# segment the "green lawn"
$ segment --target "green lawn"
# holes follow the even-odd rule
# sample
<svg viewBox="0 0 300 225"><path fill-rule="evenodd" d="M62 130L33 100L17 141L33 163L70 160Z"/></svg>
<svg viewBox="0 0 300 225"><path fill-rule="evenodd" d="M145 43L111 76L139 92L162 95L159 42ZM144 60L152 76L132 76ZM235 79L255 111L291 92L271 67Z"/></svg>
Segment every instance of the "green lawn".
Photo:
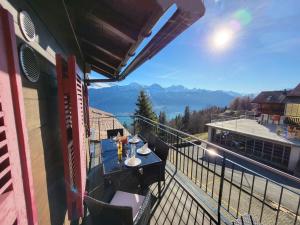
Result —
<svg viewBox="0 0 300 225"><path fill-rule="evenodd" d="M204 133L191 134L194 136L200 139L204 140L208 140L208 132L202 132ZM188 138L188 140L191 140L191 138Z"/></svg>

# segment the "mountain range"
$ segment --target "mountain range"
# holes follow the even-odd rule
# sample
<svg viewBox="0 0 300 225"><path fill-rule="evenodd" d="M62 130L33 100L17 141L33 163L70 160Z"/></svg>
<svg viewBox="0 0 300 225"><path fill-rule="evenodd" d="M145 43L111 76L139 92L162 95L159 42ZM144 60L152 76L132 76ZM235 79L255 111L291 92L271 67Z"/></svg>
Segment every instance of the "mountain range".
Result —
<svg viewBox="0 0 300 225"><path fill-rule="evenodd" d="M115 85L115 86L100 88L89 88L90 104L91 106L117 115L121 115L133 113L135 109L135 105L138 95L141 90L145 91L152 102L153 108L156 113L160 111L165 111L168 117L171 118L184 111L185 106L189 106L191 110L199 110L211 106L225 107L236 97L242 95L238 93L230 91L222 91L220 90L214 91L202 89L189 89L180 85L167 87L165 88L157 84L153 84L149 86L141 85L137 83L130 83L132 84L121 86Z"/></svg>

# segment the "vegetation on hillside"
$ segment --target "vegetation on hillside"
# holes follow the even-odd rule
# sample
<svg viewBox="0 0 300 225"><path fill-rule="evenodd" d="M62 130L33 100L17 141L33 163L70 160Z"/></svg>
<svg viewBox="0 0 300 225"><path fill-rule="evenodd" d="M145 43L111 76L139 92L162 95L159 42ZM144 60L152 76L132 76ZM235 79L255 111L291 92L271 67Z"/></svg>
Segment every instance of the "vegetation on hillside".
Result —
<svg viewBox="0 0 300 225"><path fill-rule="evenodd" d="M173 119L171 119L168 123L170 126L188 133L192 134L196 134L206 132L207 130L206 124L210 122L211 120L211 115L213 114L217 114L221 113L225 111L225 108L222 108L214 106L206 108L206 109L190 111L189 107L187 106L186 105L185 110L183 115L178 115Z"/></svg>
<svg viewBox="0 0 300 225"><path fill-rule="evenodd" d="M251 103L252 99L248 96L243 96L241 97L237 97L231 101L230 105L229 103L229 108L232 110L237 110L242 111L240 110L249 111L253 109L253 104Z"/></svg>
<svg viewBox="0 0 300 225"><path fill-rule="evenodd" d="M192 134L207 135L207 128L206 124L211 122L211 116L218 114L226 114L227 107L222 107L212 106L204 109L191 111L189 106L186 106L183 114L179 114L174 118L168 121L165 111L161 111L158 116L153 112L152 104L150 100L143 90L139 94L136 105L135 115L140 115L159 122L159 123L168 125L179 130ZM252 110L253 107L251 103L251 99L248 95L243 97L236 97L229 105L229 109L235 111L245 111Z"/></svg>

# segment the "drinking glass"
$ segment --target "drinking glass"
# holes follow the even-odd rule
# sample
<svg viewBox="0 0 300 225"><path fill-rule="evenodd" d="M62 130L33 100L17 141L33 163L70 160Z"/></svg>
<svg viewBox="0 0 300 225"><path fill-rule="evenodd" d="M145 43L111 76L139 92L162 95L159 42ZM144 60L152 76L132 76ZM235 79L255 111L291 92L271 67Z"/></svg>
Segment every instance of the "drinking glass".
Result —
<svg viewBox="0 0 300 225"><path fill-rule="evenodd" d="M129 147L127 143L126 145L125 143L124 148L126 156L126 159L128 159L130 155L130 151L131 152Z"/></svg>
<svg viewBox="0 0 300 225"><path fill-rule="evenodd" d="M131 155L130 153L131 157L135 157L136 153L136 144L131 144Z"/></svg>

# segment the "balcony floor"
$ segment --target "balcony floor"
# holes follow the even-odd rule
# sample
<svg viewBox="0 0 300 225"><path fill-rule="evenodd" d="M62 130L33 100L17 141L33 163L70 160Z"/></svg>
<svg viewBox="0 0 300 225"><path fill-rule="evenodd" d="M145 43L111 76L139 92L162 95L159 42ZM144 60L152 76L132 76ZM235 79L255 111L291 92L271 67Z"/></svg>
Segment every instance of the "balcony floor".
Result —
<svg viewBox="0 0 300 225"><path fill-rule="evenodd" d="M179 183L181 182L176 176L172 167L167 166L166 175L166 180L164 185L162 181L162 189L161 198L158 197L158 187L157 183L150 186L152 193L152 207L151 218L149 222L150 225L154 225L189 224L204 225L209 224L215 224L209 214L196 202L194 196L183 188L183 185ZM91 171L89 174L89 181L90 185L94 186L101 185L104 181L103 177L98 174L101 174L102 165L99 159L100 149L98 148L99 144L95 143L95 146L91 145L94 149L94 156L91 161ZM88 225L92 224L88 217L81 224Z"/></svg>

